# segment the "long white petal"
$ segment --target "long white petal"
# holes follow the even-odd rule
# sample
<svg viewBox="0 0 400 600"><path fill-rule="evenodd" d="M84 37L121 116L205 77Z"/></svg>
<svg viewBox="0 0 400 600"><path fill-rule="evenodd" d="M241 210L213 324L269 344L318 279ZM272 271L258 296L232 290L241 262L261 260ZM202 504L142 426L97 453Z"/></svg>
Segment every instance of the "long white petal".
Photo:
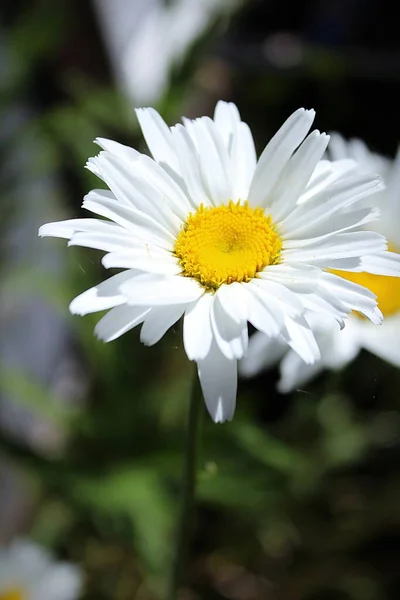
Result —
<svg viewBox="0 0 400 600"><path fill-rule="evenodd" d="M214 121L225 146L229 151L232 145L233 135L236 129L236 127L241 121L239 112L235 104L231 102L218 101L214 113Z"/></svg>
<svg viewBox="0 0 400 600"><path fill-rule="evenodd" d="M163 169L148 157L139 154L137 159L131 164L110 152L104 151L92 159L101 173L102 177L119 202L131 208L140 214L144 214L152 218L158 227L170 231L174 234L178 231L182 221L181 207L176 207L176 197L183 196L182 191L163 170Z"/></svg>
<svg viewBox="0 0 400 600"><path fill-rule="evenodd" d="M122 283L120 287L121 293L125 296L128 303L133 305L162 306L172 304L177 304L188 303L197 300L204 292L204 288L196 281L189 278L178 276L166 276L147 274L141 274L134 278Z"/></svg>
<svg viewBox="0 0 400 600"><path fill-rule="evenodd" d="M85 291L74 299L70 304L70 311L74 314L83 315L108 309L125 303L126 299L120 291L119 286L128 281L135 276L131 271L125 271L114 276Z"/></svg>
<svg viewBox="0 0 400 600"><path fill-rule="evenodd" d="M199 299L187 308L184 318L183 331L183 338L185 350L189 360L200 360L205 358L208 354L210 350L213 337L210 318L211 308L213 301L213 296L209 293L204 293Z"/></svg>
<svg viewBox="0 0 400 600"><path fill-rule="evenodd" d="M291 348L302 358L305 363L312 364L320 358L320 351L313 333L308 323L304 317L300 316L292 318L286 315L285 320L285 327L282 331L282 334Z"/></svg>
<svg viewBox="0 0 400 600"><path fill-rule="evenodd" d="M317 164L304 193L299 198L298 203L301 204L307 201L327 188L329 188L345 175L355 172L357 164L354 160L348 159L343 159L335 161L322 160Z"/></svg>
<svg viewBox="0 0 400 600"><path fill-rule="evenodd" d="M330 137L315 130L304 141L283 170L280 181L276 187L272 192L269 200L271 208L270 209L276 221L282 220L293 208L297 203L302 193L304 192L308 182L318 162L321 158L325 151Z"/></svg>
<svg viewBox="0 0 400 600"><path fill-rule="evenodd" d="M248 316L247 297L245 290L246 285L234 281L231 285L224 284L220 286L216 293L224 311L237 323L242 323L246 321Z"/></svg>
<svg viewBox="0 0 400 600"><path fill-rule="evenodd" d="M211 309L211 325L215 341L223 354L229 359L241 359L247 350L248 340L247 322L237 322L226 312L217 294L215 294Z"/></svg>
<svg viewBox="0 0 400 600"><path fill-rule="evenodd" d="M284 323L284 315L281 308L276 300L269 301L270 299L263 293L261 289L256 286L252 286L249 284L243 288L248 296L247 300L248 310L248 321L259 331L269 337L276 337L280 332Z"/></svg>
<svg viewBox="0 0 400 600"><path fill-rule="evenodd" d="M159 114L159 113L152 108L136 108L136 114L148 147L153 157L158 163L167 165L178 171L178 160L175 151L170 129Z"/></svg>
<svg viewBox="0 0 400 600"><path fill-rule="evenodd" d="M374 293L362 286L331 273L323 273L323 276L319 282L319 287L330 295L337 299L347 307L348 311L354 310L363 314L375 324L380 324L383 318L381 312L377 306L376 297Z"/></svg>
<svg viewBox="0 0 400 600"><path fill-rule="evenodd" d="M307 237L309 230L313 236L315 228L332 221L332 217L358 202L362 199L382 188L382 182L377 176L369 175L348 176L325 191L318 194L293 210L279 225L280 229L285 236L296 237Z"/></svg>
<svg viewBox="0 0 400 600"><path fill-rule="evenodd" d="M243 200L247 200L250 186L256 167L257 160L253 137L247 124L240 122L237 126L233 134L231 154L232 192L231 199L234 201Z"/></svg>
<svg viewBox="0 0 400 600"><path fill-rule="evenodd" d="M379 234L371 231L358 231L349 233L342 233L328 239L303 248L295 248L282 251L282 256L284 260L313 264L322 260L357 257L361 257L368 253L374 253L379 254L386 250L387 244L385 238Z"/></svg>
<svg viewBox="0 0 400 600"><path fill-rule="evenodd" d="M351 211L335 217L334 225L327 220L313 229L311 227L306 237L290 239L290 236L285 236L285 249L305 247L333 237L339 233L343 233L358 228L378 219L381 213L378 208L368 208L360 210Z"/></svg>
<svg viewBox="0 0 400 600"><path fill-rule="evenodd" d="M99 137L101 138L96 138L95 142L104 150L113 154L121 158L129 163L131 163L135 161L139 158L140 154L139 152L131 147L122 144L115 141Z"/></svg>
<svg viewBox="0 0 400 600"><path fill-rule="evenodd" d="M113 308L105 315L100 319L95 328L95 333L97 337L105 342L110 342L118 338L128 331L144 321L145 317L151 310L147 307L135 307L124 304L124 305Z"/></svg>
<svg viewBox="0 0 400 600"><path fill-rule="evenodd" d="M366 255L361 258L361 270L374 274L380 275L400 277L400 254L392 252L386 251L380 254L374 255Z"/></svg>
<svg viewBox="0 0 400 600"><path fill-rule="evenodd" d="M264 150L259 159L250 188L248 200L252 206L268 206L270 193L278 181L283 169L293 153L303 140L307 134L311 126L315 116L315 110L306 110L302 108L298 110L290 116L270 141Z"/></svg>
<svg viewBox="0 0 400 600"><path fill-rule="evenodd" d="M222 147L222 142L218 148L215 138L212 134L212 129L214 124L210 119L202 118L195 121L192 127L192 132L195 137L197 147L198 147L200 167L205 188L212 204L217 205L228 202L231 197L231 185L226 168L226 164L228 160L227 150Z"/></svg>
<svg viewBox="0 0 400 600"><path fill-rule="evenodd" d="M171 327L178 321L185 311L187 304L174 304L170 306L153 307L146 316L142 328L141 327L140 339L144 344L150 346L158 342L168 330Z"/></svg>
<svg viewBox="0 0 400 600"><path fill-rule="evenodd" d="M299 295L290 290L288 287L270 279L264 279L264 273L260 273L260 279L251 281L249 285L257 287L261 293L265 304L271 303L280 306L285 314L294 317L303 314L304 308L301 302Z"/></svg>
<svg viewBox="0 0 400 600"><path fill-rule="evenodd" d="M152 253L151 251L133 249L132 251L120 252L112 252L103 256L102 263L105 268L122 268L135 269L151 273L163 275L178 275L181 270L176 258L169 254L165 253Z"/></svg>
<svg viewBox="0 0 400 600"><path fill-rule="evenodd" d="M171 249L174 242L174 237L168 232L159 228L152 218L129 207L121 204L113 200L105 199L93 199L90 193L85 198L82 207L90 211L112 220L132 233L134 241L156 245L166 249Z"/></svg>
<svg viewBox="0 0 400 600"><path fill-rule="evenodd" d="M210 200L203 181L200 166L198 152L186 128L179 124L171 129L176 149L180 162L180 167L187 187L188 193L193 203L194 207L198 207L201 204L207 206L211 204Z"/></svg>
<svg viewBox="0 0 400 600"><path fill-rule="evenodd" d="M115 223L100 219L87 218L83 219L71 219L62 221L46 223L39 228L38 236L45 237L49 236L70 239L74 233L81 232L109 233L113 234L117 232L124 234L125 230L120 226Z"/></svg>
<svg viewBox="0 0 400 600"><path fill-rule="evenodd" d="M221 352L214 341L208 354L204 359L198 361L198 374L206 405L211 416L214 421L220 423L233 418L236 403L237 385L237 361L227 359Z"/></svg>
<svg viewBox="0 0 400 600"><path fill-rule="evenodd" d="M125 251L134 247L132 234L121 228L117 228L120 229L113 233L82 232L74 233L69 241L68 246L76 246L85 247L102 250L108 252Z"/></svg>

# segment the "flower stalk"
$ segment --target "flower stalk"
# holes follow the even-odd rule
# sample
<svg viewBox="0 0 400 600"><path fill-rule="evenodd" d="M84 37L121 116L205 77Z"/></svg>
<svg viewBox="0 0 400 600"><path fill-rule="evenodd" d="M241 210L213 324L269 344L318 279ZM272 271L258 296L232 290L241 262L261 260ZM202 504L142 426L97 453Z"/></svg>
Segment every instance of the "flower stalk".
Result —
<svg viewBox="0 0 400 600"><path fill-rule="evenodd" d="M170 583L168 600L177 600L179 588L183 581L188 559L190 540L192 531L193 519L192 520L195 497L198 445L200 418L200 413L202 394L199 381L196 372L193 379L188 414L185 448L185 453L182 480L180 503L174 552L171 568Z"/></svg>

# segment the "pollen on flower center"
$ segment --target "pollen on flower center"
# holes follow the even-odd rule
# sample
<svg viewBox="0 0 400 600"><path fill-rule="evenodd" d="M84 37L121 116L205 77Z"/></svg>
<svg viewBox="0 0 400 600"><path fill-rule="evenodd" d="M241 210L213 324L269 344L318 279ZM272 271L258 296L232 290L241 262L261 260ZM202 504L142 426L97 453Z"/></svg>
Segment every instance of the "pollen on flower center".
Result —
<svg viewBox="0 0 400 600"><path fill-rule="evenodd" d="M400 277L395 277L370 274L365 272L357 273L338 271L332 271L346 279L363 286L367 288L376 294L379 307L385 317L391 316L400 312ZM389 245L389 250L396 252L395 248Z"/></svg>
<svg viewBox="0 0 400 600"><path fill-rule="evenodd" d="M229 204L216 207L205 207L201 204L196 213L190 213L184 226L177 237L173 252L180 261L183 276L195 278L207 289L214 290L224 283L229 284L233 282L247 282L254 278L265 267L279 262L282 245L282 241L270 216L265 215L263 208L251 208L247 202L242 204L230 201Z"/></svg>
<svg viewBox="0 0 400 600"><path fill-rule="evenodd" d="M25 595L21 589L17 588L11 588L1 592L0 590L0 600L24 600L26 596Z"/></svg>

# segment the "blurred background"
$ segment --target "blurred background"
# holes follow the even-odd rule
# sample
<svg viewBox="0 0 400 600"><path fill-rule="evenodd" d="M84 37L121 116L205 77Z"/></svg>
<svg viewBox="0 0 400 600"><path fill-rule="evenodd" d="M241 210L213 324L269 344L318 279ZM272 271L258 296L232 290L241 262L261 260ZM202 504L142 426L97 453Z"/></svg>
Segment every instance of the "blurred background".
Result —
<svg viewBox="0 0 400 600"><path fill-rule="evenodd" d="M67 306L74 296L104 278L98 251L67 247L62 240L37 239L37 227L44 222L80 216L82 196L99 183L84 167L87 158L97 153L94 137L108 137L146 151L134 115L134 106L154 105L171 126L182 116L211 115L217 99L234 100L255 134L258 152L291 112L301 106L317 109L316 128L362 138L376 151L393 157L399 140L400 50L396 4L385 0L317 0L306 2L278 0L2 0L0 10L0 453L0 544L19 536L29 536L62 558L79 564L86 574L84 600L156 600L162 597L172 547L183 452L187 399L194 370L183 354L180 327L173 328L154 348L141 347L137 330L106 346L92 335L98 316L71 317ZM218 427L204 413L193 543L183 600L397 600L400 596L400 462L399 371L366 352L341 373L325 373L301 390L283 396L274 391L278 372L270 371L240 384L235 421Z"/></svg>

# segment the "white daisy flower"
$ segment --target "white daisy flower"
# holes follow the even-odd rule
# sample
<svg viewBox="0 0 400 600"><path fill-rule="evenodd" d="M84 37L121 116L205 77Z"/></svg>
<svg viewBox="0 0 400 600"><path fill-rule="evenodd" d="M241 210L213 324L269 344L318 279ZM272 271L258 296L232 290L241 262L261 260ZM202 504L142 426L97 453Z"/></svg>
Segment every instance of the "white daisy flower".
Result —
<svg viewBox="0 0 400 600"><path fill-rule="evenodd" d="M280 366L281 376L277 387L283 393L292 391L306 383L324 369L339 370L354 359L361 349L365 349L394 365L400 368L400 281L399 277L372 274L367 272L357 273L341 273L348 280L367 287L377 294L378 304L385 318L381 326L376 327L356 313L349 316L345 329L341 331L337 324L314 313L305 316L315 335L321 352L321 360L308 365L294 352L289 350L282 340L273 340L257 333L251 339L248 352L241 364L241 374L248 376L252 376L282 359ZM380 272L391 274L390 261L394 266L400 259L400 150L394 162L371 152L361 140L355 139L347 142L337 134L333 134L329 148L331 157L338 161L347 158L356 160L358 173L371 173L380 172L387 186L372 197L382 210L381 219L372 225L387 237L392 253L363 257L362 262L373 274L377 265Z"/></svg>
<svg viewBox="0 0 400 600"><path fill-rule="evenodd" d="M19 540L6 547L0 548L0 600L76 600L80 595L82 584L82 575L77 567L67 563L56 563L44 549L26 540Z"/></svg>
<svg viewBox="0 0 400 600"><path fill-rule="evenodd" d="M104 151L88 161L88 168L106 182L110 191L94 190L86 196L82 207L106 219L79 219L47 224L40 228L39 235L68 238L69 244L96 248L107 252L102 261L104 267L126 269L73 299L70 308L71 312L79 315L111 309L96 325L96 334L104 341L114 340L138 324L142 324L141 339L147 346L155 343L183 315L183 341L188 358L197 362L200 381L207 407L215 422L230 420L234 414L237 386L237 361L246 354L248 345L248 322L270 337L279 336L309 364L320 358L318 346L304 314L308 310L335 319L342 327L348 313L355 309L375 323L380 323L382 317L374 293L324 269L359 270L364 254L375 256L387 251L384 235L361 228L379 215L378 209L359 207L361 199L381 188L381 180L375 175L347 175L353 161L321 161L329 140L326 134L314 131L307 137L315 115L313 110L299 109L288 119L271 140L257 162L253 139L248 125L242 122L235 104L218 102L213 120L205 117L169 128L154 109L138 109L137 115L152 158L112 141L97 139Z"/></svg>

